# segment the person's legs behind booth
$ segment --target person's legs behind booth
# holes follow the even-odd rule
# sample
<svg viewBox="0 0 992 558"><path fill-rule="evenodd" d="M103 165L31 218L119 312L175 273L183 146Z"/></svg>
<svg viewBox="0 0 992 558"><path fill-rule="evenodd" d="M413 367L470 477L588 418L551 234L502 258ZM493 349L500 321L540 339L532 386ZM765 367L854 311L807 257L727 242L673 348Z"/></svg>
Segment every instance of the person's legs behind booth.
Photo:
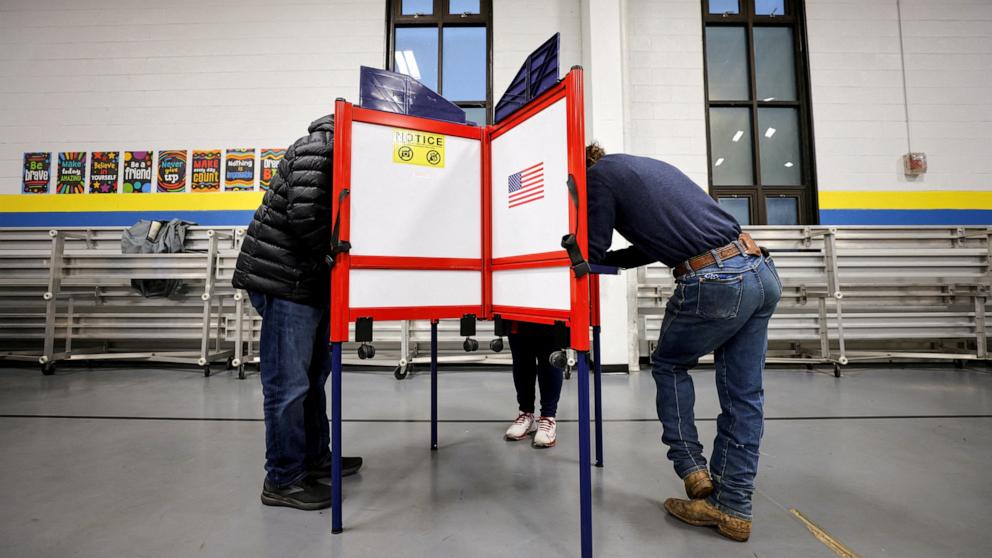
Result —
<svg viewBox="0 0 992 558"><path fill-rule="evenodd" d="M541 449L555 446L557 429L556 419L557 407L563 383L562 371L550 365L550 354L556 350L554 330L551 326L525 323L514 323L508 336L513 362L513 375L517 396L519 414L505 434L506 440L520 440L534 434L532 445ZM540 388L541 415L534 418L535 402L535 380Z"/></svg>

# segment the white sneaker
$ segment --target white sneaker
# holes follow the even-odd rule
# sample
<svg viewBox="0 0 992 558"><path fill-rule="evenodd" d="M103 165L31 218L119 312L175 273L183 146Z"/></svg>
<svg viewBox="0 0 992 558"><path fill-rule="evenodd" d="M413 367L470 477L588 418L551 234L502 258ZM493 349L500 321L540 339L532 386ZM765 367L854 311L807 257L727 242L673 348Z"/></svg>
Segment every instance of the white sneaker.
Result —
<svg viewBox="0 0 992 558"><path fill-rule="evenodd" d="M532 445L537 448L550 448L555 446L556 442L556 430L557 432L556 419L553 417L545 417L541 416L538 421L538 428L533 440Z"/></svg>
<svg viewBox="0 0 992 558"><path fill-rule="evenodd" d="M506 431L505 435L505 439L509 441L517 441L526 438L538 428L533 413L525 413L521 412Z"/></svg>

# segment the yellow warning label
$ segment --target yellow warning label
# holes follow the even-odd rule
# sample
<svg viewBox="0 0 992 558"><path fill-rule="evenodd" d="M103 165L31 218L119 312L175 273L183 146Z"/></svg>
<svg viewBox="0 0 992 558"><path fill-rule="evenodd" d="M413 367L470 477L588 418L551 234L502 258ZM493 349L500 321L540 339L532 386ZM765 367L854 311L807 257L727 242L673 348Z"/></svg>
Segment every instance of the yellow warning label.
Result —
<svg viewBox="0 0 992 558"><path fill-rule="evenodd" d="M445 161L445 136L414 130L393 128L393 162L397 163L417 165L438 168L443 168Z"/></svg>

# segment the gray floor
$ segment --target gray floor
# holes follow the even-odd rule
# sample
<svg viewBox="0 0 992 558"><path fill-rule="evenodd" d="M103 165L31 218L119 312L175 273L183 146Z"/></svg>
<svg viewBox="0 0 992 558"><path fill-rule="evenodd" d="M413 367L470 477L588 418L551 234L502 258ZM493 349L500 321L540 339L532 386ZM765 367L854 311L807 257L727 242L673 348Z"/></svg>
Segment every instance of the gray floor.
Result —
<svg viewBox="0 0 992 558"><path fill-rule="evenodd" d="M264 444L258 377L240 381L226 373L205 379L195 371L164 369L61 369L55 377L42 377L36 370L3 368L0 379L0 556L105 557L113 556L326 557L435 557L578 556L576 423L562 422L558 448L543 451L501 440L504 422L514 416L513 391L508 372L441 372L440 452L428 451L428 379L425 374L397 383L389 373L356 372L345 375L346 449L366 458L367 468L345 482L345 534L331 537L328 514L262 507L258 502ZM681 486L665 459L653 407L654 389L650 374L604 377L607 468L593 471L596 554L602 557L835 557L787 510L796 508L862 557L988 556L986 532L992 499L992 375L982 369L850 369L842 380L814 371L769 370L766 377L767 423L755 504L755 531L747 545L725 541L711 531L684 526L667 517L659 506L665 497L678 494ZM701 435L711 441L718 409L711 371L695 372ZM559 419L575 419L575 380L566 383Z"/></svg>

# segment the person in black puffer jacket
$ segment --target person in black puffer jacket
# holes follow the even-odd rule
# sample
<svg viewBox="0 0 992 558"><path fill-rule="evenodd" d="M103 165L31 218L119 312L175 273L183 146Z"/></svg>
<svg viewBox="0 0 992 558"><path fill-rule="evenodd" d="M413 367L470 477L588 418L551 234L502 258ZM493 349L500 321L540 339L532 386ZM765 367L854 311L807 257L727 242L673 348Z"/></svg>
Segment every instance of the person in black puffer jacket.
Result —
<svg viewBox="0 0 992 558"><path fill-rule="evenodd" d="M299 139L288 149L246 233L232 282L234 287L247 290L253 306L263 318L260 343L260 374L263 388L266 435L266 475L261 496L262 504L312 510L331 506L329 433L324 386L331 370L327 346L329 335L329 269L324 260L329 248L331 230L334 117L329 115L312 122L308 135ZM361 467L362 458L343 458L343 473L352 474Z"/></svg>

